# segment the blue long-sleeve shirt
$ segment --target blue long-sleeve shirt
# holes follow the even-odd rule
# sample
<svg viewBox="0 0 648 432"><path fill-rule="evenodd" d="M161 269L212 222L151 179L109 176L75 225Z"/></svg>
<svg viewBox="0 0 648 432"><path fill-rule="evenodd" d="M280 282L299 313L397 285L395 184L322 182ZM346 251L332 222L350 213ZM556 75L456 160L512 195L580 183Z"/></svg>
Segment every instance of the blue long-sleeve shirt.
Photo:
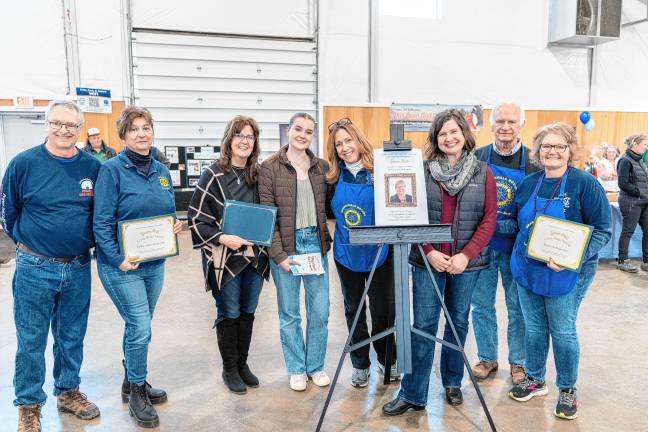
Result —
<svg viewBox="0 0 648 432"><path fill-rule="evenodd" d="M574 168L570 168L565 187L565 216L567 220L590 225L594 227L588 247L583 257L583 265L596 265L598 258L598 253L608 242L611 236L612 223L610 206L602 187L595 177L584 171ZM527 176L521 183L518 189L515 201L515 208L514 212L516 219L519 211L531 197L539 179L545 171L540 171ZM549 198L560 178L544 178L537 195L542 198Z"/></svg>
<svg viewBox="0 0 648 432"><path fill-rule="evenodd" d="M118 222L123 221L164 215L175 214L175 203L171 178L168 169L160 162L153 160L147 175L140 173L123 151L118 156L111 159L102 165L97 179L94 221L94 233L97 244L97 259L99 263L108 264L116 268L124 261L125 257L121 252L118 241ZM139 266L144 266L149 263L143 263Z"/></svg>
<svg viewBox="0 0 648 432"><path fill-rule="evenodd" d="M21 243L37 253L50 257L71 257L86 253L94 243L92 228L92 219L96 180L101 164L91 156L81 151L71 159L57 158L46 150L44 143L22 152L13 158L8 167L2 182L0 217L3 221L3 229L15 243Z"/></svg>

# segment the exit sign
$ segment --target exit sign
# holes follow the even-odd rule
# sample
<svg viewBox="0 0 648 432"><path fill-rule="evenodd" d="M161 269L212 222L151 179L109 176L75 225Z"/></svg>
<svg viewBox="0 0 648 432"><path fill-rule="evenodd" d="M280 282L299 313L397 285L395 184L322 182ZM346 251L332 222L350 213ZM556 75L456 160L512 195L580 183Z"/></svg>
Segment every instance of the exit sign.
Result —
<svg viewBox="0 0 648 432"><path fill-rule="evenodd" d="M13 98L13 106L16 108L34 108L33 99L33 97L29 96L17 96Z"/></svg>

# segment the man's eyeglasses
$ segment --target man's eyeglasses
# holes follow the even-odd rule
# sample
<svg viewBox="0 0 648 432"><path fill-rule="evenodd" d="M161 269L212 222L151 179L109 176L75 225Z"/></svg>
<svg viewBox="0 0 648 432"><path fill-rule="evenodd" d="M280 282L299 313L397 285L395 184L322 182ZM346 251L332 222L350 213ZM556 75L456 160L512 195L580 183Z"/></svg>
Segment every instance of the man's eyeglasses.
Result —
<svg viewBox="0 0 648 432"><path fill-rule="evenodd" d="M241 141L247 140L249 142L254 142L255 140L255 135L246 135L239 133L235 134L234 133L233 137Z"/></svg>
<svg viewBox="0 0 648 432"><path fill-rule="evenodd" d="M554 145L548 144L541 144L540 146L540 150L547 153L553 150L557 153L564 153L567 149L569 147L568 145L558 144Z"/></svg>
<svg viewBox="0 0 648 432"><path fill-rule="evenodd" d="M352 121L348 118L342 118L335 122L331 123L328 127L329 132L332 132L339 127L347 126L348 125L352 123Z"/></svg>
<svg viewBox="0 0 648 432"><path fill-rule="evenodd" d="M56 121L51 121L47 120L48 125L53 129L51 130L57 131L61 130L64 125L68 131L71 132L77 132L81 126L81 125L73 123L67 123Z"/></svg>

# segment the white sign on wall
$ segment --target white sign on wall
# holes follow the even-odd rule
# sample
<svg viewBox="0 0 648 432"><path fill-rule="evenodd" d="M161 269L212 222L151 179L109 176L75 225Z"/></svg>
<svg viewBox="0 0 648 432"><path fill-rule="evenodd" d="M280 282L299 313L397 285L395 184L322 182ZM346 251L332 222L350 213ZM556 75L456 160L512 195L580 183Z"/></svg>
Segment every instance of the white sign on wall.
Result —
<svg viewBox="0 0 648 432"><path fill-rule="evenodd" d="M105 113L109 114L112 113L111 96L111 90L77 87L76 92L79 106L80 106L83 112Z"/></svg>
<svg viewBox="0 0 648 432"><path fill-rule="evenodd" d="M374 151L374 197L376 213L376 225L396 226L401 225L423 225L429 223L427 211L427 200L421 150L415 149L404 151L386 151L380 149Z"/></svg>

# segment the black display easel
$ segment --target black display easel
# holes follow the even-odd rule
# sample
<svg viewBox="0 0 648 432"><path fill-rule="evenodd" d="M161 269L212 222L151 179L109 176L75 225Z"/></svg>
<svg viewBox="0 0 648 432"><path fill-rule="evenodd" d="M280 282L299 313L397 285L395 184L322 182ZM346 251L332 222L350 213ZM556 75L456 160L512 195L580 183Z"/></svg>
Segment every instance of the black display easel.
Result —
<svg viewBox="0 0 648 432"><path fill-rule="evenodd" d="M374 341L394 334L396 339L397 369L399 374L412 373L411 342L411 333L417 334L461 353L467 370L492 431L496 432L496 428L462 346L440 290L433 275L432 270L427 260L423 259L434 288L443 310L446 321L450 327L454 338L458 344L451 343L413 327L410 317L409 284L409 269L408 258L410 245L418 246L421 256L426 257L421 244L428 243L447 243L452 242L451 226L444 224L430 225L390 226L366 226L349 229L349 243L353 245L380 245L375 258L350 330L317 425L316 432L320 431L346 355ZM394 245L394 268L395 312L394 326L358 343L352 344L352 338L382 251L386 245ZM411 150L411 142L403 140L404 131L403 126L391 124L390 129L392 140L384 143L384 151ZM391 346L388 346L385 370L385 382L389 381L390 355Z"/></svg>

